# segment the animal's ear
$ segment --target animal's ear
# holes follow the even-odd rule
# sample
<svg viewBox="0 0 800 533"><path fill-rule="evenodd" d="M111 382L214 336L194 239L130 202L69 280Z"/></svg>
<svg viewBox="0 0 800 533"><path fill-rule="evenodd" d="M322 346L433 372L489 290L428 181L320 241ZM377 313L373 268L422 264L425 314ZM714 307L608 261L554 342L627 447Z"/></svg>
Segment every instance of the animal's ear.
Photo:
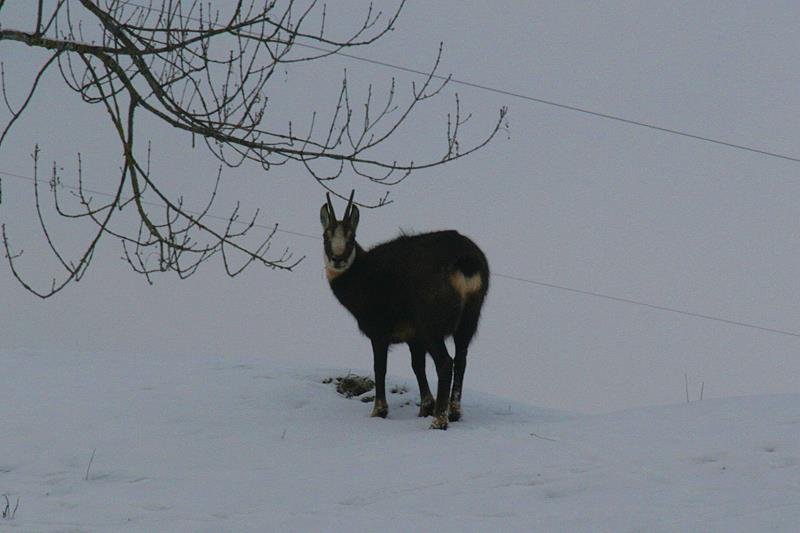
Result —
<svg viewBox="0 0 800 533"><path fill-rule="evenodd" d="M332 225L333 221L333 217L328 207L328 203L323 204L320 210L320 221L323 229L328 229Z"/></svg>
<svg viewBox="0 0 800 533"><path fill-rule="evenodd" d="M359 211L357 206L354 203L351 207L349 215L349 224L350 228L354 231L358 225L359 219Z"/></svg>

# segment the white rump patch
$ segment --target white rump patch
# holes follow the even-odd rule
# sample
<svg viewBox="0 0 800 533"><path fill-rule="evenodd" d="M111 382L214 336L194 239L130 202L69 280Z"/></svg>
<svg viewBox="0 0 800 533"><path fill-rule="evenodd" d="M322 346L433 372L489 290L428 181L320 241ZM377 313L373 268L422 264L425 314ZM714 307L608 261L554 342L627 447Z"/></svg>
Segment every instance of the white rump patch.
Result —
<svg viewBox="0 0 800 533"><path fill-rule="evenodd" d="M450 280L451 284L461 296L463 300L469 295L479 291L482 286L482 279L480 274L476 273L469 277L466 277L461 271L456 271L451 275Z"/></svg>

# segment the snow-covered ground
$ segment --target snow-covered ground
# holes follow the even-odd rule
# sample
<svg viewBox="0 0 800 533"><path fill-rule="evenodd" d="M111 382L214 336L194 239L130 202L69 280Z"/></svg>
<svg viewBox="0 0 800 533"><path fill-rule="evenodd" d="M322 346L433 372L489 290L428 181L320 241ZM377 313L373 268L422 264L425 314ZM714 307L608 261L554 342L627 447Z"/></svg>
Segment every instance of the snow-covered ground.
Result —
<svg viewBox="0 0 800 533"><path fill-rule="evenodd" d="M426 429L429 422L416 417L416 383L394 379L389 385L408 385L408 394L390 394L390 419L370 419L370 405L340 396L323 378L345 374L349 369L298 368L271 362L269 357L78 354L3 353L0 377L0 493L7 493L12 507L20 500L15 518L0 520L0 528L23 531L509 531L795 531L800 521L800 395L737 398L633 410L604 415L577 415L522 405L466 389L463 419L445 432Z"/></svg>

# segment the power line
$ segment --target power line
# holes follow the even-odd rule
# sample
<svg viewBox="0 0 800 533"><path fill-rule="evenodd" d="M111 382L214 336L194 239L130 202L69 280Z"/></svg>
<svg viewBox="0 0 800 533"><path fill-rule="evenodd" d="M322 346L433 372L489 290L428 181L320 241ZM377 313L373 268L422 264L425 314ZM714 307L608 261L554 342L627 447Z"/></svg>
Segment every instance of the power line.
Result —
<svg viewBox="0 0 800 533"><path fill-rule="evenodd" d="M737 149L794 162L800 162L800 158L766 150L721 140L661 126L620 116L562 103L493 87L451 77L427 73L422 71L386 62L366 58L342 52L336 52L337 55L364 62L419 75L432 77L441 80L448 80L452 83L507 96L585 114L596 117L676 135L731 148ZM324 48L305 44L295 43L296 45L322 51L333 52Z"/></svg>
<svg viewBox="0 0 800 533"><path fill-rule="evenodd" d="M391 63L301 43L294 43L295 45L346 58L421 76L429 76L463 86L516 98L530 102L546 105L595 117L670 134L775 158L796 162L800 162L800 158L749 146L730 142L637 120L554 101L447 76L439 75ZM800 338L800 333L762 326L669 307L601 293L579 289L494 272L494 276L528 284L574 293L691 317L777 334ZM319 236L277 228L278 232L320 240ZM123 3L152 12L156 8L129 1ZM0 171L0 174L15 178L36 181L31 177ZM114 196L108 193L83 189L93 194ZM209 218L225 221L230 219L208 214ZM274 227L257 224L253 226L272 230ZM142 202L148 205L157 206L157 204ZM197 18L186 17L192 21ZM75 187L63 186L75 190Z"/></svg>
<svg viewBox="0 0 800 533"><path fill-rule="evenodd" d="M504 278L511 280L568 292L605 299L621 303L629 304L706 320L714 321L731 325L754 329L766 332L796 337L800 338L800 333L783 330L704 314L669 307L601 293L579 289L513 276L493 272L492 276Z"/></svg>
<svg viewBox="0 0 800 533"><path fill-rule="evenodd" d="M537 103L583 114L594 117L649 129L660 132L684 137L699 141L766 156L794 162L800 162L800 157L791 156L777 152L722 140L681 130L666 127L651 123L555 101L452 77L439 75L383 61L368 58L309 44L295 42L293 45L315 50L321 52L396 70L441 80L447 80L451 83L515 98L530 102ZM125 4L152 12L157 8L151 6L147 6L126 0ZM244 36L259 37L254 34L242 32ZM189 20L200 21L194 17L185 17Z"/></svg>
<svg viewBox="0 0 800 533"><path fill-rule="evenodd" d="M560 285L501 273L493 272L492 276L518 282L612 301L625 304L638 306L660 311L741 327L748 328L764 332L800 338L800 333L709 315L680 309L597 292ZM297 231L279 229L276 231L321 241L321 237ZM34 182L43 182L31 177L0 170L0 174L18 179ZM115 195L95 190L83 189L94 194L112 197ZM228 218L216 216L208 214L207 217L228 222ZM273 226L254 224L254 226L272 230ZM62 184L59 186L76 191L79 188ZM157 203L142 202L148 205L159 207ZM201 214L186 210L192 214Z"/></svg>

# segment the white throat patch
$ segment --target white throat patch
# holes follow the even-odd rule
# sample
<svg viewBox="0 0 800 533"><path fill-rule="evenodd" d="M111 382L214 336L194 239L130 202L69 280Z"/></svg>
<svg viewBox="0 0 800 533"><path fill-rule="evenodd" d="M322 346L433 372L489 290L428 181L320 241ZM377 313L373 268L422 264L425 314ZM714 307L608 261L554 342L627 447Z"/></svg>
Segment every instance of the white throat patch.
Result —
<svg viewBox="0 0 800 533"><path fill-rule="evenodd" d="M346 271L353 263L355 259L356 255L356 248L354 247L350 255L347 260L343 265L339 267L335 267L330 259L325 255L325 268L326 276L329 281L337 277Z"/></svg>

